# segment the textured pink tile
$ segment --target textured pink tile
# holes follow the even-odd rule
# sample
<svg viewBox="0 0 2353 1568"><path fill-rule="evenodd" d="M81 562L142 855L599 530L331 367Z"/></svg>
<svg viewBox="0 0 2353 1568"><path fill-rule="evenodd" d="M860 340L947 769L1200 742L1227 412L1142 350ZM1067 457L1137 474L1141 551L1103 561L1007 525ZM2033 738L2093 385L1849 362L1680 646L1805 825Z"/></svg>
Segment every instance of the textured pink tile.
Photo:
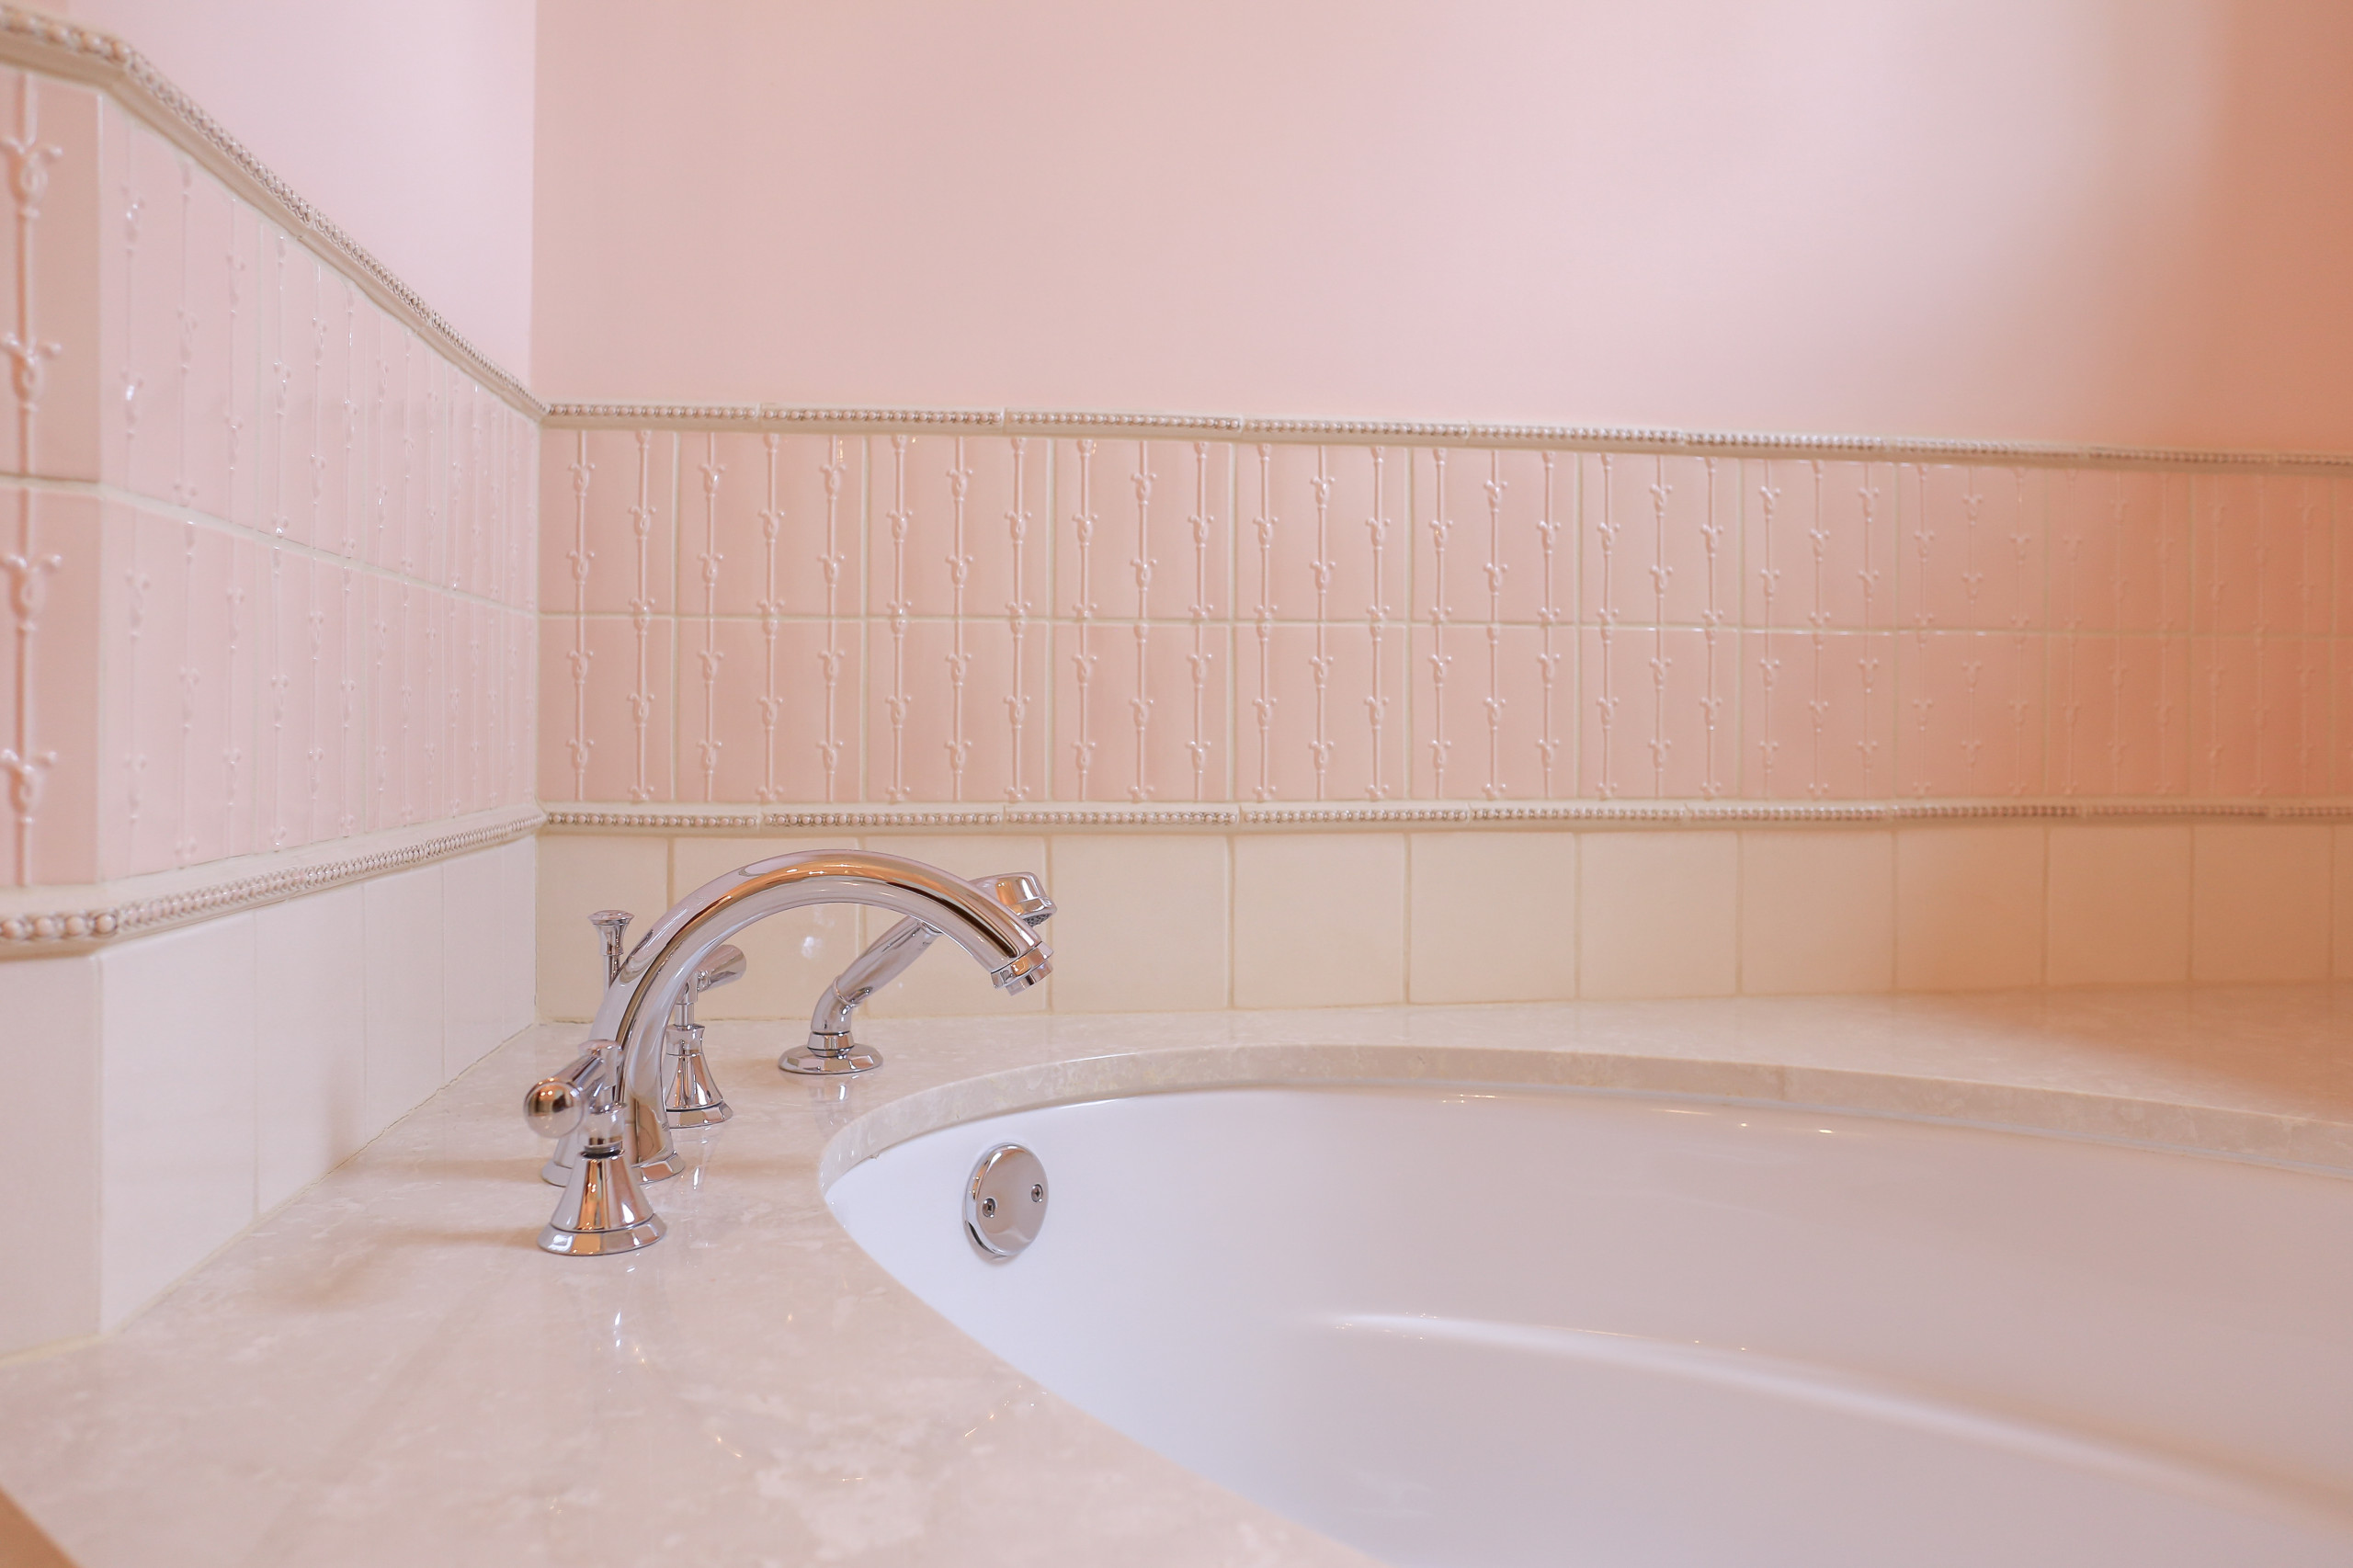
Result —
<svg viewBox="0 0 2353 1568"><path fill-rule="evenodd" d="M258 726L267 778L260 846L272 849L295 846L309 841L312 832L312 750L316 722L315 662L311 655L313 562L301 553L280 545L270 551L261 588L264 603L263 695Z"/></svg>
<svg viewBox="0 0 2353 1568"><path fill-rule="evenodd" d="M1544 750L1547 697L1541 627L1481 625L1448 627L1442 642L1430 626L1411 629L1409 673L1413 722L1409 783L1412 797L1491 800L1546 798L1548 785L1562 796L1574 790L1570 756L1572 714L1568 672L1561 669L1552 688L1551 768ZM1572 637L1565 629L1554 632L1555 653L1567 654ZM1432 657L1443 647L1444 664Z"/></svg>
<svg viewBox="0 0 2353 1568"><path fill-rule="evenodd" d="M2049 792L2067 796L2153 796L2187 794L2189 770L2188 639L2144 636L2053 638L2051 643Z"/></svg>
<svg viewBox="0 0 2353 1568"><path fill-rule="evenodd" d="M256 848L256 804L261 790L256 726L262 699L262 653L267 642L264 592L270 546L253 533L240 531L231 536L228 577L223 591L217 629L224 645L227 687L223 696L223 726L217 755L209 761L219 771L221 820L219 829L222 855L246 854Z"/></svg>
<svg viewBox="0 0 2353 1568"><path fill-rule="evenodd" d="M2353 715L2353 640L2339 638L2333 644L2335 710L2340 720L2335 727L2335 757L2332 770L2334 793L2353 795L2353 722L2347 720Z"/></svg>
<svg viewBox="0 0 2353 1568"><path fill-rule="evenodd" d="M827 627L823 622L724 619L679 623L679 800L767 803L858 800L858 653L856 625L841 627L834 648L827 650Z"/></svg>
<svg viewBox="0 0 2353 1568"><path fill-rule="evenodd" d="M432 820L440 793L438 724L439 637L437 621L438 596L416 584L405 584L400 596L402 665L394 696L397 718L396 770L400 777L404 823Z"/></svg>
<svg viewBox="0 0 2353 1568"><path fill-rule="evenodd" d="M408 403L411 366L419 347L412 332L386 318L377 335L369 395L367 444L370 458L368 511L369 560L385 571L406 573L415 551L410 526L410 498L415 486L415 445Z"/></svg>
<svg viewBox="0 0 2353 1568"><path fill-rule="evenodd" d="M1165 803L1227 799L1230 761L1228 709L1231 644L1227 627L1176 625L1129 621L1054 627L1052 798L1057 800L1142 801ZM1140 661L1143 706L1138 706Z"/></svg>
<svg viewBox="0 0 2353 1568"><path fill-rule="evenodd" d="M1072 617L1085 604L1100 616L1175 620L1222 617L1232 604L1229 576L1232 558L1231 484L1234 449L1231 443L1101 439L1055 442L1053 449L1055 498L1052 514L1058 562L1053 613ZM1140 597L1138 561L1148 562ZM1362 519L1350 519L1361 540Z"/></svg>
<svg viewBox="0 0 2353 1568"><path fill-rule="evenodd" d="M286 233L269 227L264 231L261 262L260 309L259 492L257 510L264 529L289 540L313 543L314 464L318 382L313 321L318 270L314 258Z"/></svg>
<svg viewBox="0 0 2353 1568"><path fill-rule="evenodd" d="M2200 638L2192 647L2192 792L2209 798L2317 794L2325 790L2328 735L2326 645L2316 640L2257 638Z"/></svg>
<svg viewBox="0 0 2353 1568"><path fill-rule="evenodd" d="M1744 460L1740 463L1745 572L1743 604L1746 626L1846 630L1892 626L1897 611L1897 471L1893 465L1833 462Z"/></svg>
<svg viewBox="0 0 2353 1568"><path fill-rule="evenodd" d="M175 846L178 864L212 860L230 852L229 778L224 758L233 739L236 662L233 627L243 614L237 542L223 531L187 525L189 553L188 603L185 629L180 827Z"/></svg>
<svg viewBox="0 0 2353 1568"><path fill-rule="evenodd" d="M2046 472L2039 470L1941 465L1905 465L1900 470L1904 519L1899 569L1901 624L1908 628L1934 630L2019 630L2042 626L2044 583L2043 531Z"/></svg>
<svg viewBox="0 0 2353 1568"><path fill-rule="evenodd" d="M682 610L698 613L710 604L727 616L857 614L859 608L863 442L857 437L774 433L688 434L684 450L687 503L681 518ZM706 584L702 557L715 555L720 567L714 583ZM569 506L568 475L549 497ZM1041 531L1026 540L1030 548L1043 548ZM568 585L568 562L551 578ZM550 443L570 440L570 432L549 435Z"/></svg>
<svg viewBox="0 0 2353 1568"><path fill-rule="evenodd" d="M107 632L110 649L119 653L119 681L110 680L112 700L120 704L125 717L123 749L117 759L125 778L121 826L127 856L119 869L130 872L161 869L175 864L179 826L181 736L188 579L187 526L142 510L130 520L131 556L120 618Z"/></svg>
<svg viewBox="0 0 2353 1568"><path fill-rule="evenodd" d="M2200 634L2236 634L2255 632L2262 626L2263 561L2268 508L2268 488L2259 476L2243 473L2197 474L2192 481L2192 627Z"/></svg>
<svg viewBox="0 0 2353 1568"><path fill-rule="evenodd" d="M1579 532L1583 578L1581 614L1588 624L1732 625L1737 621L1741 464L1737 460L1623 454L1583 456L1583 525ZM1555 568L1557 603L1566 601L1568 559L1564 551Z"/></svg>
<svg viewBox="0 0 2353 1568"><path fill-rule="evenodd" d="M436 585L465 595L478 592L483 542L482 510L478 493L480 468L480 410L472 381L452 369L446 381L445 443L441 467L448 502L447 532L449 546Z"/></svg>
<svg viewBox="0 0 2353 1568"><path fill-rule="evenodd" d="M2188 617L2190 483L2187 474L2112 470L2059 471L2049 477L2051 518L2049 625L2055 630L2147 631L2187 629Z"/></svg>
<svg viewBox="0 0 2353 1568"><path fill-rule="evenodd" d="M1737 708L1739 633L1732 630L1617 628L1583 628L1576 722L1582 744L1577 793L1593 798L1715 798L1734 793L1738 761ZM1559 757L1563 777L1568 758L1565 745Z"/></svg>
<svg viewBox="0 0 2353 1568"><path fill-rule="evenodd" d="M2040 635L1907 631L1895 640L1898 669L1897 790L1909 798L1962 799L2040 794L2043 786L2044 642Z"/></svg>
<svg viewBox="0 0 2353 1568"><path fill-rule="evenodd" d="M1578 459L1575 455L1486 449L1413 449L1411 454L1414 486L1413 562L1415 576L1411 613L1417 621L1428 621L1438 581L1438 521L1446 520L1446 603L1451 616L1528 625L1540 623L1549 608L1562 625L1574 618ZM1438 510L1441 458L1445 478L1443 519ZM1552 570L1549 597L1545 568L1549 537Z"/></svg>
<svg viewBox="0 0 2353 1568"><path fill-rule="evenodd" d="M119 232L104 229L100 151L98 98L86 89L17 73L0 74L0 124L37 151L24 165L36 181L31 202L6 207L10 243L0 247L0 326L38 349L28 397L20 401L15 374L0 386L0 471L86 480L99 477L101 379L113 370L102 344L99 301L119 301L120 290L104 291L111 267ZM30 287L19 291L17 270L19 245L29 243ZM25 403L32 412L31 452L26 453ZM104 395L110 398L119 388L108 378Z"/></svg>
<svg viewBox="0 0 2353 1568"><path fill-rule="evenodd" d="M309 626L313 664L313 697L311 796L312 835L316 840L345 836L359 830L364 800L360 791L359 765L365 751L365 713L360 701L363 648L355 639L366 610L361 579L354 568L320 562L313 568L313 599Z"/></svg>
<svg viewBox="0 0 2353 1568"><path fill-rule="evenodd" d="M1050 651L1044 627L1033 625L1023 638L1017 672L1010 630L999 620L967 623L960 653L954 623L939 620L909 620L902 630L880 619L869 625L867 795L874 800L989 801L1039 798L1046 782L1046 739L1042 723ZM1014 712L1017 702L1023 716L1016 747Z"/></svg>
<svg viewBox="0 0 2353 1568"><path fill-rule="evenodd" d="M367 579L363 653L369 704L363 774L367 820L371 830L391 827L406 820L401 688L406 668L404 585L378 575Z"/></svg>
<svg viewBox="0 0 2353 1568"><path fill-rule="evenodd" d="M313 361L313 399L309 483L312 540L322 549L348 559L358 559L366 545L366 517L353 488L361 472L358 461L359 319L365 301L357 286L321 262L315 270Z"/></svg>
<svg viewBox="0 0 2353 1568"><path fill-rule="evenodd" d="M2327 483L2305 477L2234 473L2197 477L2196 631L2210 634L2325 632L2330 611L2326 584L2332 552Z"/></svg>
<svg viewBox="0 0 2353 1568"><path fill-rule="evenodd" d="M2265 631L2325 636L2330 631L2333 608L2330 580L2334 555L2330 480L2310 476L2279 476L2266 480L2260 622Z"/></svg>
<svg viewBox="0 0 2353 1568"><path fill-rule="evenodd" d="M579 638L587 653L589 673L584 702L574 697L574 722L568 725L553 709L554 692L542 691L558 732L586 742L585 779L577 760L573 766L582 799L639 802L674 799L672 756L674 627L666 618L588 617L579 624ZM573 643L562 643L568 658Z"/></svg>
<svg viewBox="0 0 2353 1568"><path fill-rule="evenodd" d="M253 210L223 193L221 198L221 252L217 258L224 324L222 337L228 362L211 390L214 397L208 415L217 419L226 517L244 528L256 529L263 526L259 505L259 404L262 372L257 355L261 334L258 289L262 226ZM207 507L219 510L222 503L206 501Z"/></svg>
<svg viewBox="0 0 2353 1568"><path fill-rule="evenodd" d="M11 634L0 639L0 748L7 756L0 784L0 884L89 881L97 876L99 788L103 740L97 684L102 637L102 577L108 562L96 503L85 497L12 489L0 493L0 551L31 564L25 593L33 612L28 621L11 620ZM22 812L15 809L19 767L30 790ZM29 699L20 711L20 691Z"/></svg>
<svg viewBox="0 0 2353 1568"><path fill-rule="evenodd" d="M672 504L676 437L669 432L574 431L550 433L547 438L550 499L542 513L547 536L543 552L542 602L550 610L585 610L589 613L630 613L638 606L654 614L666 613L674 604L675 517Z"/></svg>
<svg viewBox="0 0 2353 1568"><path fill-rule="evenodd" d="M1883 797L1894 793L1895 638L1889 634L1769 632L1744 631L1742 639L1742 790L1747 798L1838 799Z"/></svg>
<svg viewBox="0 0 2353 1568"><path fill-rule="evenodd" d="M178 207L181 253L176 261L178 292L175 303L176 416L170 435L174 477L171 494L176 503L225 519L234 515L230 479L229 421L234 410L234 336L231 313L235 206L222 185L183 154L175 159L177 176L170 199Z"/></svg>
<svg viewBox="0 0 2353 1568"><path fill-rule="evenodd" d="M870 603L876 613L891 613L895 606L913 615L1001 615L1017 600L1032 615L1043 613L1049 581L1047 559L1036 544L1038 517L1048 502L1048 445L1041 439L993 437L875 436L867 441L870 487ZM1017 555L1022 576L1013 574Z"/></svg>
<svg viewBox="0 0 2353 1568"><path fill-rule="evenodd" d="M109 314L119 403L109 478L121 487L157 501L177 505L184 485L178 471L188 376L184 371L180 306L185 254L179 159L166 142L142 126L125 121L126 140L112 151L119 176L110 181L117 209L110 226L118 253L108 286L115 298L101 302Z"/></svg>
<svg viewBox="0 0 2353 1568"><path fill-rule="evenodd" d="M516 696L515 721L506 728L505 744L507 756L506 790L501 804L523 803L538 798L538 763L533 742L540 733L537 676L538 620L526 611L508 611L506 616L506 634L510 686Z"/></svg>
<svg viewBox="0 0 2353 1568"><path fill-rule="evenodd" d="M1428 532L1428 524L1413 525L1409 499L1411 455L1406 449L1254 443L1238 449L1234 610L1237 619L1267 614L1279 620L1367 620L1376 607L1392 621L1403 614L1414 544L1407 531ZM1460 511L1460 488L1449 482L1449 510Z"/></svg>
<svg viewBox="0 0 2353 1568"><path fill-rule="evenodd" d="M1317 639L1314 627L1278 624L1235 628L1235 795L1244 800L1354 800L1405 798L1411 789L1408 757L1409 642L1405 628L1392 624L1383 629L1377 646L1370 630L1360 625L1327 628L1322 656L1328 661L1323 686L1321 731L1318 726Z"/></svg>

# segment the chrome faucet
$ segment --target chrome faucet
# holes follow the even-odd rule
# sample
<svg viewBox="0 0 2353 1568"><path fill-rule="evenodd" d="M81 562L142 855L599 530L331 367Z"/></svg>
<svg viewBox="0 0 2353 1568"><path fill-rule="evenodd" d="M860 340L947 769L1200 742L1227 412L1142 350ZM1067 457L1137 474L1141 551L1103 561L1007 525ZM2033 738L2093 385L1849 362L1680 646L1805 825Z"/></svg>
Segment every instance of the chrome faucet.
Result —
<svg viewBox="0 0 2353 1568"><path fill-rule="evenodd" d="M1051 968L1051 949L993 892L928 865L896 856L858 850L819 850L756 861L713 880L683 898L649 929L611 973L584 1053L562 1073L535 1085L525 1097L526 1119L538 1132L561 1140L551 1168L566 1171L564 1195L539 1243L546 1250L574 1256L633 1251L661 1238L663 1222L645 1201L639 1183L676 1175L683 1167L669 1136L661 1069L665 1027L683 990L729 938L769 914L815 904L846 901L890 910L948 937L986 968L998 989L1016 992L1044 979Z"/></svg>
<svg viewBox="0 0 2353 1568"><path fill-rule="evenodd" d="M780 1071L816 1075L843 1075L870 1071L882 1064L880 1052L858 1043L851 1033L854 1010L920 958L942 933L916 916L904 918L871 944L829 985L814 1006L807 1041L785 1051L778 1061ZM1033 930L1052 916L1056 908L1038 878L1025 871L975 879L975 882Z"/></svg>
<svg viewBox="0 0 2353 1568"><path fill-rule="evenodd" d="M704 1028L695 1017L696 1002L704 992L733 983L746 974L747 961L741 949L731 944L721 946L691 973L679 994L667 1031L665 1108L665 1119L673 1128L715 1126L731 1119L733 1112L711 1075L702 1051Z"/></svg>

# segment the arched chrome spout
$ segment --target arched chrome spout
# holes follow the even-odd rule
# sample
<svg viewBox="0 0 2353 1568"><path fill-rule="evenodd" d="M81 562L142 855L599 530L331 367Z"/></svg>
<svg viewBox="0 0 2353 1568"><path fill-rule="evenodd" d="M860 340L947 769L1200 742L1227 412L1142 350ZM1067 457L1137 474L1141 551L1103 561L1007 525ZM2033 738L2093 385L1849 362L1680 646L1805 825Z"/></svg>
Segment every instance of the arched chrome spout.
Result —
<svg viewBox="0 0 2353 1568"><path fill-rule="evenodd" d="M931 865L879 852L843 849L811 851L754 862L710 881L682 899L649 928L614 972L596 1016L592 1039L619 1042L625 1154L644 1180L661 1180L680 1169L662 1109L661 1048L664 1024L691 973L721 945L756 921L785 910L828 903L859 903L915 918L947 937L984 967L998 988L1016 992L1047 976L1051 949L987 891ZM546 1175L566 1181L586 1134L575 1130L564 1139Z"/></svg>

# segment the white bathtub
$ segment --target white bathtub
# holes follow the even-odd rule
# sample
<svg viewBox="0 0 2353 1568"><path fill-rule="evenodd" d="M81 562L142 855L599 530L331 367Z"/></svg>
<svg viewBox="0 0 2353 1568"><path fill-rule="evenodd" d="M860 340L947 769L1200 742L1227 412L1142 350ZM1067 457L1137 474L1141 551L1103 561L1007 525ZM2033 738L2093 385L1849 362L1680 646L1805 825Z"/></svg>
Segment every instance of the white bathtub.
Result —
<svg viewBox="0 0 2353 1568"><path fill-rule="evenodd" d="M835 1213L892 1274L1004 1358L1103 1420L1238 1492L1396 1564L1862 1568L2353 1565L2353 1180L2223 1160L2043 1136L1736 1103L1556 1091L1318 1086L1166 1093L1029 1110L922 1134L844 1174L828 1192ZM961 1189L978 1154L1006 1141L1034 1149L1051 1178L1050 1211L1037 1243L1011 1261L988 1261L962 1232Z"/></svg>

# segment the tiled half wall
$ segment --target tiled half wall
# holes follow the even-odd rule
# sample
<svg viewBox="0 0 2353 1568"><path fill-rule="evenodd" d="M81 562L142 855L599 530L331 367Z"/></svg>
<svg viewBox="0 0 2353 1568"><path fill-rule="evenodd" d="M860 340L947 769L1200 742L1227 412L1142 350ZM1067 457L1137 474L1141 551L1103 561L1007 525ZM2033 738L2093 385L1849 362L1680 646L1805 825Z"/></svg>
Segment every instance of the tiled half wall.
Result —
<svg viewBox="0 0 2353 1568"><path fill-rule="evenodd" d="M0 71L0 123L11 184L0 205L0 323L13 373L0 402L0 563L6 571L6 636L0 636L0 767L6 775L0 887L90 883L443 819L533 801L535 419L372 295L282 211L248 201L191 153L98 89L31 73Z"/></svg>
<svg viewBox="0 0 2353 1568"><path fill-rule="evenodd" d="M1726 801L2305 801L2353 791L2353 494L2324 467L2245 461L2063 460L1995 453L1979 462L1352 441L1141 438L854 427L615 427L612 417L542 436L540 779L551 802Z"/></svg>
<svg viewBox="0 0 2353 1568"><path fill-rule="evenodd" d="M603 971L587 913L617 905L647 915L746 860L804 849L858 844L937 862L967 876L1024 869L1044 872L1060 911L1044 933L1056 950L1051 980L1015 998L992 993L979 969L944 943L869 1005L872 1016L1132 1011L2033 988L2043 985L2253 983L2353 980L2353 824L2256 820L2058 822L1968 819L1877 825L1267 831L870 830L844 835L551 829L540 837L539 994L544 1017L586 1018ZM752 961L746 980L707 999L706 1017L795 1019L887 919L834 906L774 916L736 937Z"/></svg>

